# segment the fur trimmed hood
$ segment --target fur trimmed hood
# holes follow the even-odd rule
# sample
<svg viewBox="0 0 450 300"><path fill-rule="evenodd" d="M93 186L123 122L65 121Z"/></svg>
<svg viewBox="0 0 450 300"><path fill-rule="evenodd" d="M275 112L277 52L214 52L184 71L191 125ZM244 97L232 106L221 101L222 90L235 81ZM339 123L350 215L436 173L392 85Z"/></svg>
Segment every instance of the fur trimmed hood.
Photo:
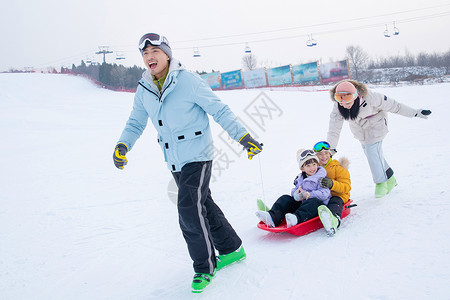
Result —
<svg viewBox="0 0 450 300"><path fill-rule="evenodd" d="M342 167L348 170L349 168L350 163L348 159L345 157L340 157L338 160L338 161Z"/></svg>
<svg viewBox="0 0 450 300"><path fill-rule="evenodd" d="M347 81L353 84L356 88L359 96L362 97L366 97L368 93L368 89L366 85L366 84L354 80L348 79L340 81L333 86L329 91L330 93L330 97L333 102L335 102L334 97L335 92L337 85L338 85L343 82Z"/></svg>

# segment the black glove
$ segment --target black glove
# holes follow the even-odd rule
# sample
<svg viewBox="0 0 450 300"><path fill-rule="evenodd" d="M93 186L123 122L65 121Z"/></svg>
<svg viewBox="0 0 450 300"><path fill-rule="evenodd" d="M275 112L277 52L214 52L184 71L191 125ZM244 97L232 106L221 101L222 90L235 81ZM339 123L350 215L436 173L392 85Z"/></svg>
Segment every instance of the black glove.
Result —
<svg viewBox="0 0 450 300"><path fill-rule="evenodd" d="M416 114L415 117L419 117L422 118L427 119L428 117L432 112L429 110L427 110L419 109Z"/></svg>
<svg viewBox="0 0 450 300"><path fill-rule="evenodd" d="M333 180L329 179L331 178L325 177L319 179L319 183L321 187L331 189L333 185Z"/></svg>
<svg viewBox="0 0 450 300"><path fill-rule="evenodd" d="M261 152L263 144L260 144L255 140L251 137L249 133L246 133L239 141L239 142L244 148L248 153L248 159L252 160L252 157Z"/></svg>
<svg viewBox="0 0 450 300"><path fill-rule="evenodd" d="M126 157L125 156L128 151L128 147L124 144L122 143L120 143L116 145L113 155L113 160L116 167L120 169L123 169L125 165L126 165L128 161Z"/></svg>

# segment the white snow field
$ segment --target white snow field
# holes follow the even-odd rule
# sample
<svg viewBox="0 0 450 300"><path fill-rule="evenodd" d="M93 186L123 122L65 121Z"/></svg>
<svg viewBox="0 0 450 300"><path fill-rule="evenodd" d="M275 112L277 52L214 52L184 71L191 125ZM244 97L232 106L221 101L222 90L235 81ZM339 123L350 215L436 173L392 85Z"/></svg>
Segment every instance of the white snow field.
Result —
<svg viewBox="0 0 450 300"><path fill-rule="evenodd" d="M390 114L390 132L384 141L384 153L394 171L399 184L387 197L375 199L371 174L360 144L353 137L345 123L335 158L343 156L349 158L352 183L351 197L357 205L343 222L337 234L330 239L323 229L302 237L265 232L256 227L256 199L262 197L270 205L282 194L289 193L298 170L295 155L299 148L311 147L317 141L325 139L332 104L327 91L314 88L267 90L238 90L217 92L258 140L264 143L264 151L250 162L237 143L230 141L219 126L213 122L217 158L211 186L213 197L243 240L247 256L246 260L219 271L210 286L201 294L191 294L192 266L179 226L170 173L166 167L151 123L128 156L129 163L124 170L115 169L112 159L113 150L131 110L134 95L100 89L85 79L68 75L40 74L0 74L0 129L1 133L0 206L0 300L33 299L359 299L450 299L450 181L449 171L450 83L374 88L411 107L431 109L433 113L427 120Z"/></svg>

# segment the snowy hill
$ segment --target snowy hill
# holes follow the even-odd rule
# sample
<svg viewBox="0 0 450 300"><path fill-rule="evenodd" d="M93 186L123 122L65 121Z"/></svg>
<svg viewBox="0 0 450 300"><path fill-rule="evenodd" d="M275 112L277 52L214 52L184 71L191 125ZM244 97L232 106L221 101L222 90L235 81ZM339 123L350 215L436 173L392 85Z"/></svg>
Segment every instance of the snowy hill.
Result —
<svg viewBox="0 0 450 300"><path fill-rule="evenodd" d="M450 292L450 240L447 231L450 225L449 184L447 171L450 167L448 122L450 83L377 89L412 107L432 109L433 113L428 120L390 115L390 132L384 142L385 155L395 172L399 186L385 198L375 199L371 175L361 147L345 124L336 157L345 156L349 159L352 182L352 198L356 204L334 238L327 237L323 229L303 237L263 232L256 227L256 198L261 197L270 205L282 194L288 193L298 172L295 155L298 148L311 147L316 141L325 139L331 103L327 91L265 91L263 96L258 90L217 92L265 146L264 151L250 162L237 145L232 144L217 125L213 126L216 148L219 154L211 187L214 198L243 240L248 257L245 261L220 271L204 293L195 296L190 291L193 269L178 223L170 172L165 167L154 129L150 126L128 155L129 163L123 171L117 170L112 163L112 151L132 108L133 94L101 90L84 79L65 75L39 74L0 74L0 125L2 136L2 164L0 179L0 298L5 300L32 299L448 299Z"/></svg>

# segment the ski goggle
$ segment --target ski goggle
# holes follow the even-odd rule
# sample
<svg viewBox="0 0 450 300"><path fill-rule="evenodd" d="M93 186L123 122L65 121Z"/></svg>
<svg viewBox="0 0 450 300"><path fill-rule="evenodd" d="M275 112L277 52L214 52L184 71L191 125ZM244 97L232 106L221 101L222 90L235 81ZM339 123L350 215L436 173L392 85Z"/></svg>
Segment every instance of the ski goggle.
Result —
<svg viewBox="0 0 450 300"><path fill-rule="evenodd" d="M338 103L343 102L347 103L353 101L358 95L358 93L356 92L353 94L346 92L337 92L334 94L334 98Z"/></svg>
<svg viewBox="0 0 450 300"><path fill-rule="evenodd" d="M319 152L323 150L330 150L330 148L331 148L329 143L325 141L321 141L317 143L313 146L314 153L315 152Z"/></svg>
<svg viewBox="0 0 450 300"><path fill-rule="evenodd" d="M141 37L141 38L139 41L139 50L141 51L149 44L153 46L159 46L163 43L167 44L169 47L169 43L166 37L158 34L152 33L148 33Z"/></svg>
<svg viewBox="0 0 450 300"><path fill-rule="evenodd" d="M299 156L299 160L302 160L308 157L308 156L312 156L316 157L315 152L312 150L311 150L307 149L309 150L304 150Z"/></svg>

